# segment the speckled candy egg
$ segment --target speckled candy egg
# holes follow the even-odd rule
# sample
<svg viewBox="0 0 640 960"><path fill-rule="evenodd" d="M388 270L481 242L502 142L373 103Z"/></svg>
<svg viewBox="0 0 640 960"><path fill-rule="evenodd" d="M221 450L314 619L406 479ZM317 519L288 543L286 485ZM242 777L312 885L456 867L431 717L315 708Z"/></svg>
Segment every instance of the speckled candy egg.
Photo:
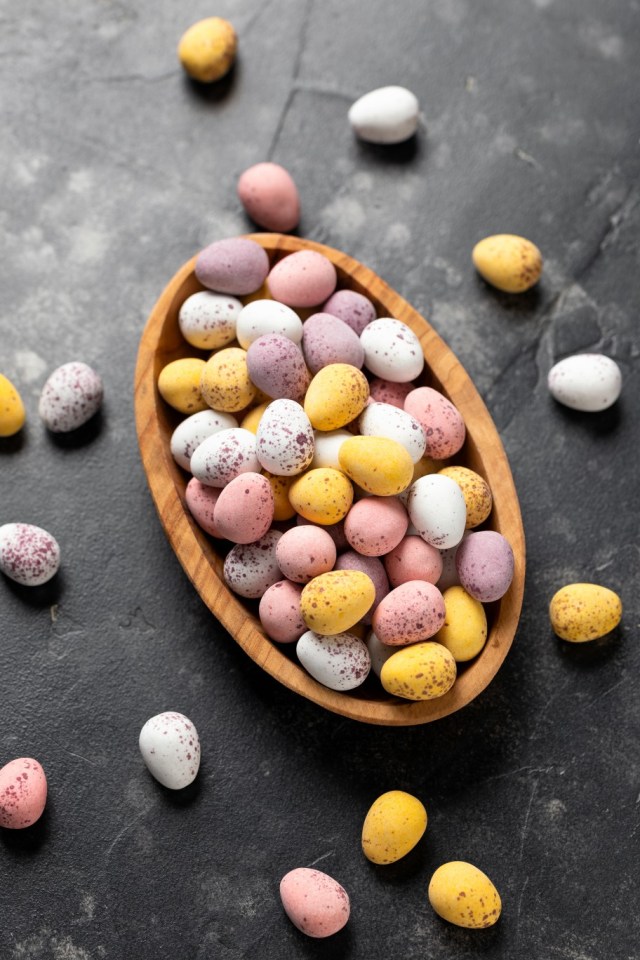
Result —
<svg viewBox="0 0 640 960"><path fill-rule="evenodd" d="M344 519L353 502L353 486L343 472L330 468L310 469L294 480L289 491L289 499L296 512L307 520L324 526L336 524Z"/></svg>
<svg viewBox="0 0 640 960"><path fill-rule="evenodd" d="M181 422L173 432L170 442L171 453L178 464L186 470L190 470L190 462L193 452L205 439L222 430L227 429L238 428L237 419L231 415L209 409L206 409L191 415Z"/></svg>
<svg viewBox="0 0 640 960"><path fill-rule="evenodd" d="M470 863L462 861L454 861L441 865L432 875L428 890L429 901L435 912L446 921L464 928L485 928L494 924L499 918L501 911L501 899L494 885L486 874Z"/></svg>
<svg viewBox="0 0 640 960"><path fill-rule="evenodd" d="M342 470L362 489L375 496L392 496L401 492L410 484L413 474L413 461L404 446L396 441L388 438L363 436L353 436L340 446L339 459Z"/></svg>
<svg viewBox="0 0 640 960"><path fill-rule="evenodd" d="M337 552L340 553L348 549L348 544L344 532L344 521L339 521L335 523L323 524L323 528L329 533L335 543ZM297 525L306 525L312 522L299 513L296 519Z"/></svg>
<svg viewBox="0 0 640 960"><path fill-rule="evenodd" d="M197 775L200 763L200 743L197 731L193 723L183 714L176 712L164 712L149 719L142 727L139 738L139 747L144 761L152 776L164 786L173 790L181 789L191 784Z"/></svg>
<svg viewBox="0 0 640 960"><path fill-rule="evenodd" d="M328 313L321 312L312 315L305 321L303 329L302 350L309 370L314 374L324 367L336 363L349 364L360 369L364 361L364 350L357 334L340 319Z"/></svg>
<svg viewBox="0 0 640 960"><path fill-rule="evenodd" d="M426 640L436 634L443 624L445 617L445 607L442 595L436 586L424 580L415 580L406 582L391 590L379 605L373 616L372 627L381 641L390 645L404 645Z"/></svg>
<svg viewBox="0 0 640 960"><path fill-rule="evenodd" d="M260 621L267 635L273 640L280 643L294 643L307 631L307 627L302 618L300 607L300 599L302 591L302 586L285 579L277 582L268 588L260 599L259 610Z"/></svg>
<svg viewBox="0 0 640 960"><path fill-rule="evenodd" d="M42 388L38 408L40 416L49 430L55 433L65 433L77 429L94 416L101 407L103 399L103 386L101 377L94 369L85 363L76 361L64 364L53 371ZM195 407L188 410L183 409L182 412L192 412Z"/></svg>
<svg viewBox="0 0 640 960"><path fill-rule="evenodd" d="M492 530L470 532L456 552L456 566L461 584L470 595L483 603L495 601L504 595L512 582L514 569L514 558L512 548L504 536Z"/></svg>
<svg viewBox="0 0 640 960"><path fill-rule="evenodd" d="M233 592L248 599L259 599L271 585L283 578L276 559L276 545L282 535L281 531L269 530L261 539L249 544L238 544L232 547L225 559L223 570L223 576L226 583Z"/></svg>
<svg viewBox="0 0 640 960"><path fill-rule="evenodd" d="M234 413L243 410L252 403L256 395L256 388L250 379L247 364L247 352L238 347L227 347L213 354L201 369L199 388L206 405L218 411Z"/></svg>
<svg viewBox="0 0 640 960"><path fill-rule="evenodd" d="M619 367L614 360L604 355L586 353L570 356L560 361L551 368L548 375L548 388L555 400L567 407L584 412L597 412L607 409L615 403L620 394L622 386L622 375Z"/></svg>
<svg viewBox="0 0 640 960"><path fill-rule="evenodd" d="M464 497L466 508L466 529L471 529L480 525L488 518L492 508L492 495L488 484L484 478L474 471L466 467L458 465L444 468L439 471L440 475L449 477L459 485Z"/></svg>
<svg viewBox="0 0 640 960"><path fill-rule="evenodd" d="M322 306L322 312L334 315L343 321L359 336L366 325L376 318L376 311L372 302L366 297L356 291L346 289L336 290Z"/></svg>
<svg viewBox="0 0 640 960"><path fill-rule="evenodd" d="M354 503L346 517L344 526L345 534L350 545L354 550L366 556L377 557L384 555L394 548L405 536L409 520L406 510L398 499L391 497L374 497L365 497Z"/></svg>
<svg viewBox="0 0 640 960"><path fill-rule="evenodd" d="M363 411L369 396L369 385L362 371L348 364L330 364L319 371L311 380L304 401L304 408L314 428L323 431L335 430L345 426L356 418Z"/></svg>
<svg viewBox="0 0 640 960"><path fill-rule="evenodd" d="M47 796L47 781L43 768L37 760L30 758L19 758L9 762L0 769L0 828L13 829L21 829L29 827L40 818L45 808Z"/></svg>
<svg viewBox="0 0 640 960"><path fill-rule="evenodd" d="M397 144L405 141L415 134L419 124L420 109L417 97L407 88L396 85L390 85L372 90L362 96L351 105L348 114L349 122L353 130L360 139L374 144Z"/></svg>
<svg viewBox="0 0 640 960"><path fill-rule="evenodd" d="M339 457L339 451L343 442L353 436L348 430L336 430L332 431L314 431L314 453L311 468L329 467L340 470Z"/></svg>
<svg viewBox="0 0 640 960"><path fill-rule="evenodd" d="M273 517L274 521L285 521L294 518L297 513L289 501L289 494L290 488L295 478L294 476L277 476L263 469L263 474L270 484L274 500L274 512Z"/></svg>
<svg viewBox="0 0 640 960"><path fill-rule="evenodd" d="M467 514L464 496L458 484L450 478L439 474L432 474L423 477L414 482L411 488L407 503L409 517L422 538L427 542L440 549L446 549L459 543L464 534Z"/></svg>
<svg viewBox="0 0 640 960"><path fill-rule="evenodd" d="M315 577L333 569L337 556L335 544L331 537L323 528L313 525L295 526L284 533L277 546L276 553L277 561L284 576L291 581L298 583L307 583Z"/></svg>
<svg viewBox="0 0 640 960"><path fill-rule="evenodd" d="M305 586L301 598L301 609L303 617L309 629L324 635L334 635L349 629L369 611L375 599L375 589L370 577L360 571L350 570L338 571L334 570L316 577Z"/></svg>
<svg viewBox="0 0 640 960"><path fill-rule="evenodd" d="M393 790L385 793L376 799L366 815L362 830L362 850L369 861L381 865L395 862L405 856L415 847L425 833L427 825L427 812L421 801L405 791Z"/></svg>
<svg viewBox="0 0 640 960"><path fill-rule="evenodd" d="M239 425L244 429L247 429L255 435L261 418L269 404L272 400L268 400L250 409L243 417Z"/></svg>
<svg viewBox="0 0 640 960"><path fill-rule="evenodd" d="M371 380L370 385L370 396L372 401L388 404L403 410L406 397L416 387L415 383L411 381L404 383L397 383L377 377Z"/></svg>
<svg viewBox="0 0 640 960"><path fill-rule="evenodd" d="M202 359L194 357L178 359L167 364L160 372L157 383L158 391L166 403L181 413L189 415L207 409L209 404L202 394L201 389L201 379L207 363Z"/></svg>
<svg viewBox="0 0 640 960"><path fill-rule="evenodd" d="M6 376L0 374L0 437L7 437L15 435L23 426L25 421L25 410L22 399L17 389Z"/></svg>
<svg viewBox="0 0 640 960"><path fill-rule="evenodd" d="M60 548L55 538L45 530L38 526L19 522L12 522L0 526L0 571L19 584L26 586L36 586L46 583L56 574L60 564Z"/></svg>
<svg viewBox="0 0 640 960"><path fill-rule="evenodd" d="M260 465L256 453L256 436L249 431L237 427L219 431L205 439L193 452L190 462L191 473L204 484L217 487L223 487L240 474L248 472L259 473Z"/></svg>
<svg viewBox="0 0 640 960"><path fill-rule="evenodd" d="M457 409L442 393L429 387L418 387L407 395L405 402L405 411L410 414L424 427L426 435L425 455L435 460L442 460L454 456L463 446L466 434L465 424L461 415Z"/></svg>
<svg viewBox="0 0 640 960"><path fill-rule="evenodd" d="M217 538L224 538L222 534L215 525L214 514L215 505L221 492L220 488L205 485L193 476L188 483L185 490L185 502L191 514L200 527L207 533Z"/></svg>
<svg viewBox="0 0 640 960"><path fill-rule="evenodd" d="M441 555L438 549L425 541L419 536L410 535L404 537L384 558L384 566L391 585L395 587L412 580L424 580L436 585L441 575L443 565Z"/></svg>
<svg viewBox="0 0 640 960"><path fill-rule="evenodd" d="M456 679L456 663L451 653L442 645L432 640L413 644L400 649L383 664L380 675L382 686L390 694L413 701L426 701L443 696L450 690Z"/></svg>
<svg viewBox="0 0 640 960"><path fill-rule="evenodd" d="M257 473L245 472L230 481L221 491L214 507L214 525L222 537L238 544L252 543L264 536L270 527L273 520L274 508L274 500L271 486L267 478Z"/></svg>
<svg viewBox="0 0 640 960"><path fill-rule="evenodd" d="M565 586L555 593L551 601L549 611L553 631L561 638L573 642L584 642L602 637L612 631L620 622L622 615L622 605L619 596L613 591L605 587L590 583L573 583Z"/></svg>
<svg viewBox="0 0 640 960"><path fill-rule="evenodd" d="M389 593L389 582L382 561L376 556L365 556L353 550L347 550L339 555L335 563L334 570L357 570L369 576L374 586L375 592L374 603L361 619L362 623L366 625L370 624L372 617L380 602Z"/></svg>
<svg viewBox="0 0 640 960"><path fill-rule="evenodd" d="M360 416L358 422L360 433L366 436L386 437L394 440L403 445L411 457L414 464L420 461L425 452L427 439L424 428L413 416L391 404L376 402L372 402L367 405Z"/></svg>
<svg viewBox="0 0 640 960"><path fill-rule="evenodd" d="M254 241L244 237L234 237L213 242L201 251L196 258L195 267L195 274L200 283L209 289L220 293L241 296L252 293L259 289L264 282L269 271L269 259L264 249Z"/></svg>
<svg viewBox="0 0 640 960"><path fill-rule="evenodd" d="M365 366L374 376L394 382L407 382L415 379L422 372L424 365L424 355L418 338L408 325L398 320L386 317L375 320L365 327L360 337L365 353Z"/></svg>
<svg viewBox="0 0 640 960"><path fill-rule="evenodd" d="M178 57L187 74L195 80L204 83L212 83L226 75L234 63L237 45L236 34L231 22L219 17L209 17L196 22L182 35L178 47Z"/></svg>
<svg viewBox="0 0 640 960"><path fill-rule="evenodd" d="M247 364L249 375L255 386L274 399L285 398L301 402L309 384L309 374L300 348L288 338L279 334L266 334L252 342L247 351Z"/></svg>
<svg viewBox="0 0 640 960"><path fill-rule="evenodd" d="M445 607L445 622L434 639L443 644L452 654L457 663L465 662L475 657L484 647L487 637L487 620L483 605L479 601L472 597L460 586L452 586L443 592Z"/></svg>
<svg viewBox="0 0 640 960"><path fill-rule="evenodd" d="M473 264L484 280L501 291L512 293L524 292L537 283L542 273L542 257L538 248L531 241L516 235L500 234L485 238L475 245L472 252Z"/></svg>
<svg viewBox="0 0 640 960"><path fill-rule="evenodd" d="M348 895L342 886L330 876L318 870L304 867L292 870L283 877L280 884L280 896L285 912L291 921L302 933L315 938L322 938L330 936L342 929L348 921L350 914L350 903Z"/></svg>
<svg viewBox="0 0 640 960"><path fill-rule="evenodd" d="M269 334L277 334L286 337L297 345L301 343L303 331L303 324L297 313L285 304L269 299L258 299L246 304L239 315L236 327L236 335L240 346L246 350L256 340L260 337Z"/></svg>
<svg viewBox="0 0 640 960"><path fill-rule="evenodd" d="M238 180L237 191L239 198L249 216L260 226L270 231L285 233L295 228L299 222L300 212L300 202L297 187L290 173L281 165L271 162L262 162L254 165L244 171Z"/></svg>
<svg viewBox="0 0 640 960"><path fill-rule="evenodd" d="M312 462L314 451L314 433L310 422L302 406L293 400L285 399L276 399L268 406L259 423L256 435L256 452L261 465L271 473L280 476L293 476L302 473Z"/></svg>
<svg viewBox="0 0 640 960"><path fill-rule="evenodd" d="M338 280L335 268L329 259L322 254L313 250L301 250L283 257L270 271L267 280L269 290L274 299L293 307L311 307L321 304L334 292Z"/></svg>
<svg viewBox="0 0 640 960"><path fill-rule="evenodd" d="M370 671L370 660L368 651L364 641L352 634L344 632L333 635L320 635L310 629L299 638L296 647L296 653L300 662L311 676L326 687L334 690L343 691L355 689L364 682Z"/></svg>
<svg viewBox="0 0 640 960"><path fill-rule="evenodd" d="M186 298L179 311L179 326L184 339L195 348L206 350L214 350L230 344L235 338L236 322L243 305L239 300L231 296L207 291L200 291Z"/></svg>

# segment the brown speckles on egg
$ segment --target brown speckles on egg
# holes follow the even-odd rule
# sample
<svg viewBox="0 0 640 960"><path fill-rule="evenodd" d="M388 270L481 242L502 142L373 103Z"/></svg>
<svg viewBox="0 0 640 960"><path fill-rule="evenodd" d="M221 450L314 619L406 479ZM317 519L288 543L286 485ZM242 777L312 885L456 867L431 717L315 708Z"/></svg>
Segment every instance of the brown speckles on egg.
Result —
<svg viewBox="0 0 640 960"><path fill-rule="evenodd" d="M330 635L322 635L309 629L298 640L296 648L298 658L307 671L319 682L333 690L351 690L362 684L369 673L371 664L368 650L364 642L357 637L347 632Z"/></svg>
<svg viewBox="0 0 640 960"><path fill-rule="evenodd" d="M312 461L314 450L314 435L312 426L304 410L300 404L291 399L281 398L270 403L263 415L258 426L256 437L258 458L262 466L272 474L283 476L292 476L302 473Z"/></svg>
<svg viewBox="0 0 640 960"><path fill-rule="evenodd" d="M283 577L276 561L276 545L283 532L269 529L260 540L247 544L236 544L228 553L224 563L223 572L224 579L229 588L239 595L249 599L256 599L262 596L268 588Z"/></svg>

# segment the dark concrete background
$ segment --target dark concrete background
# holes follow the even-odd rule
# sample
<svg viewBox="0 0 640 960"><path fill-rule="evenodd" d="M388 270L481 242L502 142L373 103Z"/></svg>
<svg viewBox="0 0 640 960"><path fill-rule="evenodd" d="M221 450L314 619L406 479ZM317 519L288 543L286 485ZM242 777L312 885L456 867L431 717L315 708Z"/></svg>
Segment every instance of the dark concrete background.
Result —
<svg viewBox="0 0 640 960"><path fill-rule="evenodd" d="M0 834L0 957L4 960L238 960L249 957L490 958L541 960L638 960L640 948L637 902L640 793L640 706L638 700L638 361L640 4L635 0L368 0L222 0L213 7L201 1L0 0L2 147L0 151L0 368L21 389L29 418L23 434L0 445L1 520L34 522L52 531L63 548L63 568L51 584L30 590L0 581L0 764L23 754L40 759L49 777L50 797L44 817L29 831ZM133 421L132 384L137 345L147 315L169 276L207 242L252 229L235 197L235 180L246 166L266 158L285 164L299 185L304 209L299 233L344 250L374 269L432 322L476 381L502 434L519 492L528 543L528 577L521 625L503 669L486 692L459 714L417 729L385 729L342 720L293 695L259 670L213 620L182 572L156 517L139 459ZM278 881L291 867L314 864L336 877L352 896L352 918L343 932L325 943L307 940L286 919L278 899ZM428 880L440 862L469 859L491 875L503 898L503 917L490 931L463 931L439 921L427 903ZM138 730L151 715L170 708L187 713L200 732L204 760L196 784L176 796L152 781L137 751ZM362 820L375 796L395 787L418 795L430 814L426 837L408 859L384 870L367 863L359 849ZM54 366L79 358L100 370L107 388L104 410L96 421L66 439L48 435L36 416L40 387ZM601 415L581 415L555 405L546 389L546 371L561 356L586 349L606 352L621 364L625 385L619 404ZM356 96L388 82L409 86L421 101L426 124L413 144L385 150L355 141L345 112ZM602 641L575 647L553 637L546 611L556 589L578 579L599 582L621 593L625 611L620 629ZM469 264L473 243L493 232L521 232L545 254L545 276L535 292L516 298L492 291ZM232 76L209 90L188 82L175 60L176 41L191 22L214 13L231 19L239 35L239 59Z"/></svg>

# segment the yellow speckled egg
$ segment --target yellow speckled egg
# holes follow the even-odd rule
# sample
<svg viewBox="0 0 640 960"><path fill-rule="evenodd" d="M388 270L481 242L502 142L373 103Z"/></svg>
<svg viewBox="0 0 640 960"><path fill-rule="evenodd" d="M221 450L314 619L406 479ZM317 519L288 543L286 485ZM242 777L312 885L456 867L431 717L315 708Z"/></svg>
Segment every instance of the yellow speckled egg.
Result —
<svg viewBox="0 0 640 960"><path fill-rule="evenodd" d="M453 479L461 488L465 501L467 517L466 522L466 529L474 528L484 522L488 517L492 508L492 495L488 484L481 475L466 467L460 466L450 466L442 469L437 472Z"/></svg>
<svg viewBox="0 0 640 960"><path fill-rule="evenodd" d="M262 473L270 483L274 499L274 510L273 519L276 521L282 521L290 519L295 516L296 512L289 499L289 490L295 478L294 476L276 476L263 469Z"/></svg>
<svg viewBox="0 0 640 960"><path fill-rule="evenodd" d="M574 642L584 642L605 636L619 624L622 614L622 605L619 596L613 591L605 587L589 583L575 583L567 585L556 592L551 601L549 610L551 623L555 633L562 639Z"/></svg>
<svg viewBox="0 0 640 960"><path fill-rule="evenodd" d="M207 409L207 402L202 395L200 387L201 376L205 367L205 361L198 358L182 358L169 363L161 370L158 380L158 390L165 401L177 411L187 414L192 414Z"/></svg>
<svg viewBox="0 0 640 960"><path fill-rule="evenodd" d="M249 377L246 359L246 351L239 347L230 347L218 351L212 355L203 367L200 385L203 398L211 408L224 412L237 412L243 410L254 400L256 389Z"/></svg>
<svg viewBox="0 0 640 960"><path fill-rule="evenodd" d="M483 649L487 636L487 620L483 604L467 593L463 587L455 585L445 590L443 596L445 607L445 622L434 638L450 651L457 663L468 661L477 655Z"/></svg>
<svg viewBox="0 0 640 960"><path fill-rule="evenodd" d="M376 496L392 496L400 493L408 487L412 480L414 469L412 458L404 446L392 439L372 436L355 436L341 443L339 451L339 462L342 469L359 487Z"/></svg>
<svg viewBox="0 0 640 960"><path fill-rule="evenodd" d="M230 22L217 16L197 21L181 37L178 47L178 57L187 74L198 81L209 83L220 79L229 71L235 60L237 41L236 33Z"/></svg>
<svg viewBox="0 0 640 960"><path fill-rule="evenodd" d="M352 505L354 493L351 482L341 471L329 467L312 469L295 478L289 490L289 499L296 512L309 521L322 525L329 525L337 523L344 518Z"/></svg>
<svg viewBox="0 0 640 960"><path fill-rule="evenodd" d="M524 292L537 283L542 273L542 257L538 248L531 242L523 237L507 234L500 234L485 238L475 245L472 252L472 260L476 269L485 280L496 288L509 293Z"/></svg>
<svg viewBox="0 0 640 960"><path fill-rule="evenodd" d="M494 924L499 918L501 911L501 899L493 883L483 872L473 865L464 861L451 861L440 866L432 876L428 890L428 896L432 907L439 916L451 923L464 928L485 928Z"/></svg>
<svg viewBox="0 0 640 960"><path fill-rule="evenodd" d="M257 433L257 429L261 418L271 400L267 400L266 402L261 403L257 406L253 407L243 418L240 425L242 428L246 429L255 434Z"/></svg>
<svg viewBox="0 0 640 960"><path fill-rule="evenodd" d="M346 631L360 620L369 610L375 600L375 587L370 577L361 571L351 570L333 570L315 577L303 589L300 600L302 617L309 629L319 634L331 636Z"/></svg>
<svg viewBox="0 0 640 960"><path fill-rule="evenodd" d="M304 401L304 409L314 429L325 431L335 430L348 424L362 412L369 396L369 384L361 370L349 364L337 363L327 365L318 371L309 384Z"/></svg>
<svg viewBox="0 0 640 960"><path fill-rule="evenodd" d="M383 664L380 675L382 686L390 694L414 701L426 701L442 696L453 686L457 674L455 658L442 644L432 641L426 641L409 645L396 652Z"/></svg>
<svg viewBox="0 0 640 960"><path fill-rule="evenodd" d="M427 812L422 802L410 794L399 790L394 790L382 794L373 804L366 815L362 832L362 846L365 856L372 862L378 864L387 864L399 860L415 847L425 832L427 825Z"/></svg>
<svg viewBox="0 0 640 960"><path fill-rule="evenodd" d="M0 437L9 437L17 433L25 423L25 409L19 392L7 377L0 373Z"/></svg>

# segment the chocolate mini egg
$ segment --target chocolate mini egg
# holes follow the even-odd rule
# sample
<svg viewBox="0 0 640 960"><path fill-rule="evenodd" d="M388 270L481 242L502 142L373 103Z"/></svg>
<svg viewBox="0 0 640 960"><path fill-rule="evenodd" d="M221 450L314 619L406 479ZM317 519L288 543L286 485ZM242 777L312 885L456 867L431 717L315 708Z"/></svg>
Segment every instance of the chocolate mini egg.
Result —
<svg viewBox="0 0 640 960"><path fill-rule="evenodd" d="M542 273L542 257L538 248L530 241L520 236L508 234L500 234L487 237L476 244L472 252L473 264L484 280L501 291L512 293L524 292L537 283Z"/></svg>
<svg viewBox="0 0 640 960"><path fill-rule="evenodd" d="M436 586L424 580L415 580L406 582L391 590L377 607L372 619L372 627L381 641L390 645L399 645L414 644L428 639L438 632L445 620L445 605L442 595Z"/></svg>
<svg viewBox="0 0 640 960"><path fill-rule="evenodd" d="M340 470L339 457L339 451L343 442L353 436L348 430L334 430L332 431L315 431L314 436L314 456L311 464L311 468L328 467Z"/></svg>
<svg viewBox="0 0 640 960"><path fill-rule="evenodd" d="M480 870L472 864L462 861L451 861L440 866L431 877L428 890L429 901L435 912L446 921L464 928L485 928L494 924L499 918L501 911L501 899L492 881Z"/></svg>
<svg viewBox="0 0 640 960"><path fill-rule="evenodd" d="M459 485L451 478L437 474L430 474L415 481L411 487L408 498L407 507L410 519L422 538L428 543L440 549L452 547L459 543L464 534L467 514L465 500Z"/></svg>
<svg viewBox="0 0 640 960"><path fill-rule="evenodd" d="M377 556L365 556L353 550L347 550L339 555L335 563L334 570L358 570L370 577L375 589L375 596L373 604L367 612L361 619L363 624L370 624L374 612L381 601L389 591L389 582L382 562Z"/></svg>
<svg viewBox="0 0 640 960"><path fill-rule="evenodd" d="M0 828L13 829L21 829L29 827L39 819L44 811L47 797L47 781L43 768L37 760L30 758L18 758L9 762L0 769Z"/></svg>
<svg viewBox="0 0 640 960"><path fill-rule="evenodd" d="M146 766L155 779L167 788L174 790L182 789L192 783L198 773L200 762L200 743L197 731L192 721L179 712L163 712L149 719L142 728L139 737L139 748Z"/></svg>
<svg viewBox="0 0 640 960"><path fill-rule="evenodd" d="M206 439L219 431L239 427L236 418L231 415L209 409L206 409L191 415L181 422L175 429L171 437L170 444L171 453L178 464L186 470L190 470L190 460L195 449Z"/></svg>
<svg viewBox="0 0 640 960"><path fill-rule="evenodd" d="M328 313L319 312L312 315L305 321L303 329L302 348L305 360L310 371L314 374L324 367L336 363L345 363L360 369L364 361L364 351L358 335L340 319Z"/></svg>
<svg viewBox="0 0 640 960"><path fill-rule="evenodd" d="M410 455L414 464L420 461L425 452L427 441L426 433L421 423L408 413L391 404L378 402L371 402L365 408L361 414L358 422L360 433L366 436L375 436L393 439L402 444Z"/></svg>
<svg viewBox="0 0 640 960"><path fill-rule="evenodd" d="M427 812L422 802L411 794L400 790L392 790L383 794L376 799L366 815L362 830L362 850L369 861L381 865L395 862L408 854L417 844L424 834L427 826Z"/></svg>
<svg viewBox="0 0 640 960"><path fill-rule="evenodd" d="M466 467L458 465L444 468L439 471L440 475L449 477L459 485L462 491L466 506L466 529L472 529L483 523L488 517L492 508L492 495L488 483L476 472Z"/></svg>
<svg viewBox="0 0 640 960"><path fill-rule="evenodd" d="M179 313L179 326L183 337L190 345L203 350L214 350L230 344L236 336L236 323L243 306L239 300L231 296L207 291L199 291L188 297L181 306Z"/></svg>
<svg viewBox="0 0 640 960"><path fill-rule="evenodd" d="M312 307L321 304L334 292L337 281L336 269L329 259L317 251L307 249L294 252L282 258L270 271L267 280L269 290L274 299L293 307Z"/></svg>
<svg viewBox="0 0 640 960"><path fill-rule="evenodd" d="M283 532L271 529L261 539L251 543L234 545L225 558L223 569L223 576L226 583L233 592L247 599L256 599L261 597L270 586L283 578L276 559L276 546Z"/></svg>
<svg viewBox="0 0 640 960"><path fill-rule="evenodd" d="M301 344L303 331L303 324L297 313L285 304L269 299L258 299L246 304L239 315L236 325L236 336L241 347L247 350L251 344L260 337L269 334L277 334L288 338L297 345Z"/></svg>
<svg viewBox="0 0 640 960"><path fill-rule="evenodd" d="M236 56L237 40L235 30L230 22L220 17L209 17L196 22L182 35L178 47L178 57L186 73L195 80L205 83L212 83L224 77L232 67Z"/></svg>
<svg viewBox="0 0 640 960"><path fill-rule="evenodd" d="M422 425L426 434L425 455L435 460L443 460L451 457L460 451L465 441L466 429L462 416L454 405L442 393L429 387L418 387L407 395L404 409Z"/></svg>
<svg viewBox="0 0 640 960"><path fill-rule="evenodd" d="M377 497L371 496L362 498L353 505L346 516L344 524L345 534L350 545L356 551L368 557L380 557L396 547L406 534L409 518L403 505L395 497Z"/></svg>
<svg viewBox="0 0 640 960"><path fill-rule="evenodd" d="M13 436L23 427L25 420L25 410L22 399L17 389L6 376L0 374L0 438Z"/></svg>
<svg viewBox="0 0 640 960"><path fill-rule="evenodd" d="M288 337L278 334L265 334L252 342L247 351L247 367L252 383L270 397L275 399L284 398L301 402L309 384L309 374L300 348Z"/></svg>
<svg viewBox="0 0 640 960"><path fill-rule="evenodd" d="M219 431L205 439L193 452L190 462L190 468L193 475L203 483L216 487L223 487L240 474L250 472L259 474L260 466L256 453L256 436L243 428L230 428Z"/></svg>
<svg viewBox="0 0 640 960"><path fill-rule="evenodd" d="M365 642L347 631L332 635L321 635L309 629L297 640L296 651L298 659L310 675L320 683L333 690L344 691L355 689L364 682L370 672L370 658Z"/></svg>
<svg viewBox="0 0 640 960"><path fill-rule="evenodd" d="M365 366L374 376L394 382L407 382L415 379L422 372L424 365L424 355L418 338L409 326L402 322L393 318L386 317L374 320L365 327L360 337L365 353Z"/></svg>
<svg viewBox="0 0 640 960"><path fill-rule="evenodd" d="M205 364L202 360L203 365L201 371L199 386L205 405L219 411L233 413L241 411L251 404L256 395L256 388L249 376L246 351L238 347L227 347L213 354Z"/></svg>
<svg viewBox="0 0 640 960"><path fill-rule="evenodd" d="M297 187L290 173L281 165L271 162L262 162L254 165L244 171L238 180L237 191L239 198L249 216L260 226L270 231L286 233L295 228L299 222L300 212L300 201Z"/></svg>
<svg viewBox="0 0 640 960"><path fill-rule="evenodd" d="M618 626L622 616L622 605L619 596L613 591L605 587L590 583L573 583L565 586L556 592L551 601L549 611L552 627L559 638L573 642L585 642L605 636Z"/></svg>
<svg viewBox="0 0 640 960"><path fill-rule="evenodd" d="M296 928L310 937L323 938L335 934L345 926L350 916L350 904L349 897L344 888L330 876L318 870L301 867L291 871L282 878L280 885L280 896L285 912Z"/></svg>
<svg viewBox="0 0 640 960"><path fill-rule="evenodd" d="M310 422L302 406L293 400L285 399L276 399L268 406L260 420L256 434L256 454L262 466L272 474L282 476L292 476L300 474L310 465L314 454L314 433Z"/></svg>
<svg viewBox="0 0 640 960"><path fill-rule="evenodd" d="M60 548L55 538L41 527L21 522L12 522L0 526L0 571L14 581L25 586L37 586L47 582L57 573L60 563Z"/></svg>
<svg viewBox="0 0 640 960"><path fill-rule="evenodd" d="M443 564L440 552L437 548L428 543L419 536L413 535L407 535L384 557L384 566L390 582L393 587L412 580L424 580L436 585L442 573Z"/></svg>
<svg viewBox="0 0 640 960"><path fill-rule="evenodd" d="M362 96L351 105L348 114L349 124L359 139L376 144L397 144L405 141L415 134L418 127L420 113L419 100L408 88L396 85L390 85L372 90Z"/></svg>
<svg viewBox="0 0 640 960"><path fill-rule="evenodd" d="M215 505L222 489L203 484L196 478L192 476L185 489L185 502L191 514L200 527L209 534L217 538L224 538L222 534L215 525L214 514Z"/></svg>
<svg viewBox="0 0 640 960"><path fill-rule="evenodd" d="M499 599L506 593L513 579L514 565L514 556L511 546L504 536L493 530L472 531L459 546L456 555L456 566L460 583L471 596L483 603L491 602Z"/></svg>
<svg viewBox="0 0 640 960"><path fill-rule="evenodd" d="M413 462L410 455L402 444L392 439L380 437L354 436L344 442L340 447L339 458L341 469L360 487L367 492L376 496L392 496L401 492L410 484L413 474Z"/></svg>
<svg viewBox="0 0 640 960"><path fill-rule="evenodd" d="M353 501L353 486L343 472L330 468L309 469L294 480L289 490L289 499L296 512L308 521L326 526L335 524L344 519Z"/></svg>
<svg viewBox="0 0 640 960"><path fill-rule="evenodd" d="M219 293L243 296L257 291L263 284L269 271L269 261L266 251L257 243L249 238L235 237L212 242L197 255L195 263L195 276L204 287Z"/></svg>
<svg viewBox="0 0 640 960"><path fill-rule="evenodd" d="M414 701L427 701L445 695L452 687L456 678L456 663L451 653L442 645L432 640L413 644L400 649L383 664L380 675L382 686L390 694Z"/></svg>
<svg viewBox="0 0 640 960"><path fill-rule="evenodd" d="M304 587L301 598L301 609L303 618L310 630L325 635L334 635L347 630L355 624L369 611L375 599L375 589L371 578L360 571L350 570L335 570L317 576Z"/></svg>
<svg viewBox="0 0 640 960"><path fill-rule="evenodd" d="M330 364L316 373L309 385L304 401L304 408L314 428L323 431L337 430L353 421L363 411L369 396L369 385L362 371L348 364Z"/></svg>
<svg viewBox="0 0 640 960"><path fill-rule="evenodd" d="M584 412L597 412L607 409L617 401L622 388L622 376L618 364L606 355L585 353L567 357L554 365L548 373L548 388L555 400L567 407Z"/></svg>
<svg viewBox="0 0 640 960"><path fill-rule="evenodd" d="M487 637L487 619L483 605L469 594L460 586L450 586L443 594L445 609L445 621L435 637L438 642L443 644L452 654L457 663L468 661L477 655L484 647Z"/></svg>
<svg viewBox="0 0 640 960"><path fill-rule="evenodd" d="M272 640L282 643L294 643L307 631L307 627L302 618L300 607L300 599L302 591L302 585L284 579L278 581L270 586L261 597L259 607L259 615L260 621L266 633Z"/></svg>
<svg viewBox="0 0 640 960"><path fill-rule="evenodd" d="M336 559L336 548L333 539L322 527L311 525L295 526L284 532L276 547L276 556L279 567L286 578L297 583L307 583L315 577L333 569Z"/></svg>
<svg viewBox="0 0 640 960"><path fill-rule="evenodd" d="M42 388L38 408L40 416L49 430L55 433L65 433L77 429L93 417L101 407L103 400L103 384L100 375L86 363L75 361L64 364L53 371ZM182 412L192 412L199 408L197 395L194 399L189 387L189 397L193 399L196 405L191 407L189 402L185 402L185 406L177 407ZM163 378L164 369L159 377ZM177 404L168 400L173 406Z"/></svg>
<svg viewBox="0 0 640 960"><path fill-rule="evenodd" d="M331 314L337 317L347 324L359 336L366 325L376 318L376 311L372 302L366 297L356 291L345 289L336 291L322 306L322 312Z"/></svg>
<svg viewBox="0 0 640 960"><path fill-rule="evenodd" d="M214 524L219 536L237 544L245 544L255 542L264 536L272 524L274 512L274 500L271 486L268 480L260 474L251 472L242 472L223 487L214 507Z"/></svg>

